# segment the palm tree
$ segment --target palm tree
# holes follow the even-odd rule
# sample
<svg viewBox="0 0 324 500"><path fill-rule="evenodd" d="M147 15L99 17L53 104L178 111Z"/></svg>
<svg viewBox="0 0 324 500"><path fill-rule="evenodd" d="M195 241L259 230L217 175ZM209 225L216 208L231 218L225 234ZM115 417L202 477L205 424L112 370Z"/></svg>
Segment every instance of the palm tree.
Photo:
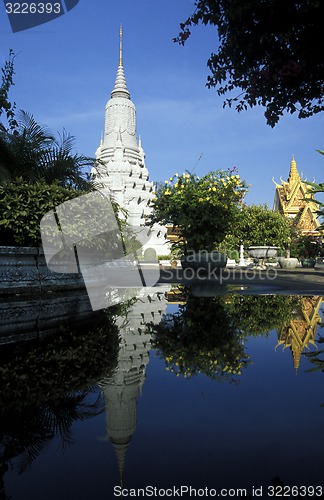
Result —
<svg viewBox="0 0 324 500"><path fill-rule="evenodd" d="M88 190L90 185L90 175L86 172L84 174L84 170L94 166L95 160L96 159L77 154L74 150L75 138L63 129L62 135L58 134L59 138L52 141L51 146L42 156L39 163L38 170L39 174L46 182L51 183L57 181L64 187L74 188L81 190Z"/></svg>
<svg viewBox="0 0 324 500"><path fill-rule="evenodd" d="M58 182L61 186L81 190L89 190L89 175L82 170L94 166L95 159L74 153L75 138L64 130L62 134L56 139L47 128L38 124L32 115L24 111L20 111L17 116L17 127L13 130L7 129L2 125L0 129L0 181L11 180L20 177L29 182L33 182L37 180L44 180L48 183Z"/></svg>

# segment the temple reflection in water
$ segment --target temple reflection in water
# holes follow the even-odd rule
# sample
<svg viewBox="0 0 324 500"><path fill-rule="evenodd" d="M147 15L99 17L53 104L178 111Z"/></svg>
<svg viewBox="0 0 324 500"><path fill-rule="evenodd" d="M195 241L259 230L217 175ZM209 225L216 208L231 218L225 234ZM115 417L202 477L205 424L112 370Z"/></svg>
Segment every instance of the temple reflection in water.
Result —
<svg viewBox="0 0 324 500"><path fill-rule="evenodd" d="M310 297L302 297L299 302L298 308L295 313L293 318L288 322L290 323L278 331L278 342L276 348L281 345L285 350L288 346L292 352L294 369L298 370L302 353L309 349L311 345L317 347L315 340L318 326L322 321L319 312L323 299L324 298L315 296L314 297L308 296Z"/></svg>

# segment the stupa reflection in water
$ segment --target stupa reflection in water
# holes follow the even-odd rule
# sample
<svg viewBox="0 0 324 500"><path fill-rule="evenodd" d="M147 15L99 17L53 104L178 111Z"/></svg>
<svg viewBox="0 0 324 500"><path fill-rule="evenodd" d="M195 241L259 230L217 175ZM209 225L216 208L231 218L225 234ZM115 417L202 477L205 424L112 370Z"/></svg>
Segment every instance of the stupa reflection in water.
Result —
<svg viewBox="0 0 324 500"><path fill-rule="evenodd" d="M112 377L101 381L100 386L105 398L106 408L106 430L117 456L121 485L123 481L123 474L128 447L136 428L136 412L137 398L142 389L145 379L146 367L149 361L149 353L151 346L151 335L147 332L146 323L159 324L163 315L166 311L166 292L170 287L145 288L137 297L135 303L129 307L125 315L118 317L116 322L119 328L121 338L117 369Z"/></svg>

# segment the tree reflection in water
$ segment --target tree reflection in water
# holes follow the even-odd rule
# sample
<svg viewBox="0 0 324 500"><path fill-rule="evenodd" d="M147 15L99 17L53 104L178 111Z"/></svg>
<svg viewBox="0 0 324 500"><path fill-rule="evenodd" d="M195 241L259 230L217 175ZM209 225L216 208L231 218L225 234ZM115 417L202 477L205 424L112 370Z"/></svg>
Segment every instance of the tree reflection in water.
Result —
<svg viewBox="0 0 324 500"><path fill-rule="evenodd" d="M324 348L322 349L321 349L316 352L312 352L304 353L304 354L313 365L313 367L309 369L305 372L310 373L317 371L321 371L324 372ZM318 344L323 345L324 343L324 338L320 337L317 341ZM324 407L324 403L322 403L320 407Z"/></svg>
<svg viewBox="0 0 324 500"><path fill-rule="evenodd" d="M1 348L0 356L0 500L7 499L1 478L10 465L20 473L29 467L50 440L58 438L63 450L73 442L71 427L74 422L96 416L104 410L104 402L96 381L112 374L116 366L119 346L118 329L114 323L112 310L94 313L92 325L83 328L63 330L60 336L44 339L27 345L23 344Z"/></svg>
<svg viewBox="0 0 324 500"><path fill-rule="evenodd" d="M209 297L198 297L191 294L189 288L182 288L182 295L186 300L184 304L180 304L178 312L166 315L159 325L149 325L153 338L152 347L157 349L166 362L166 369L180 376L189 377L200 373L217 380L237 383L243 369L249 365L250 361L249 355L245 351L244 341L247 336L266 334L276 328L280 328L290 320L298 300L294 297L286 296L247 296L233 295Z"/></svg>

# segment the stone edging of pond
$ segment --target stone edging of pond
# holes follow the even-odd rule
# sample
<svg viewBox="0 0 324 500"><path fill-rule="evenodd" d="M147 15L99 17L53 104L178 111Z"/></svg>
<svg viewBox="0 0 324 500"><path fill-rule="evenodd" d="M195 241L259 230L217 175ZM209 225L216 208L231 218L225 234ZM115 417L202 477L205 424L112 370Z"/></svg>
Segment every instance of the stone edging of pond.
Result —
<svg viewBox="0 0 324 500"><path fill-rule="evenodd" d="M81 273L77 274L69 273L55 273L49 270L47 266L42 248L30 247L0 246L0 295L10 295L21 294L36 295L46 292L73 290L85 288L84 281Z"/></svg>

